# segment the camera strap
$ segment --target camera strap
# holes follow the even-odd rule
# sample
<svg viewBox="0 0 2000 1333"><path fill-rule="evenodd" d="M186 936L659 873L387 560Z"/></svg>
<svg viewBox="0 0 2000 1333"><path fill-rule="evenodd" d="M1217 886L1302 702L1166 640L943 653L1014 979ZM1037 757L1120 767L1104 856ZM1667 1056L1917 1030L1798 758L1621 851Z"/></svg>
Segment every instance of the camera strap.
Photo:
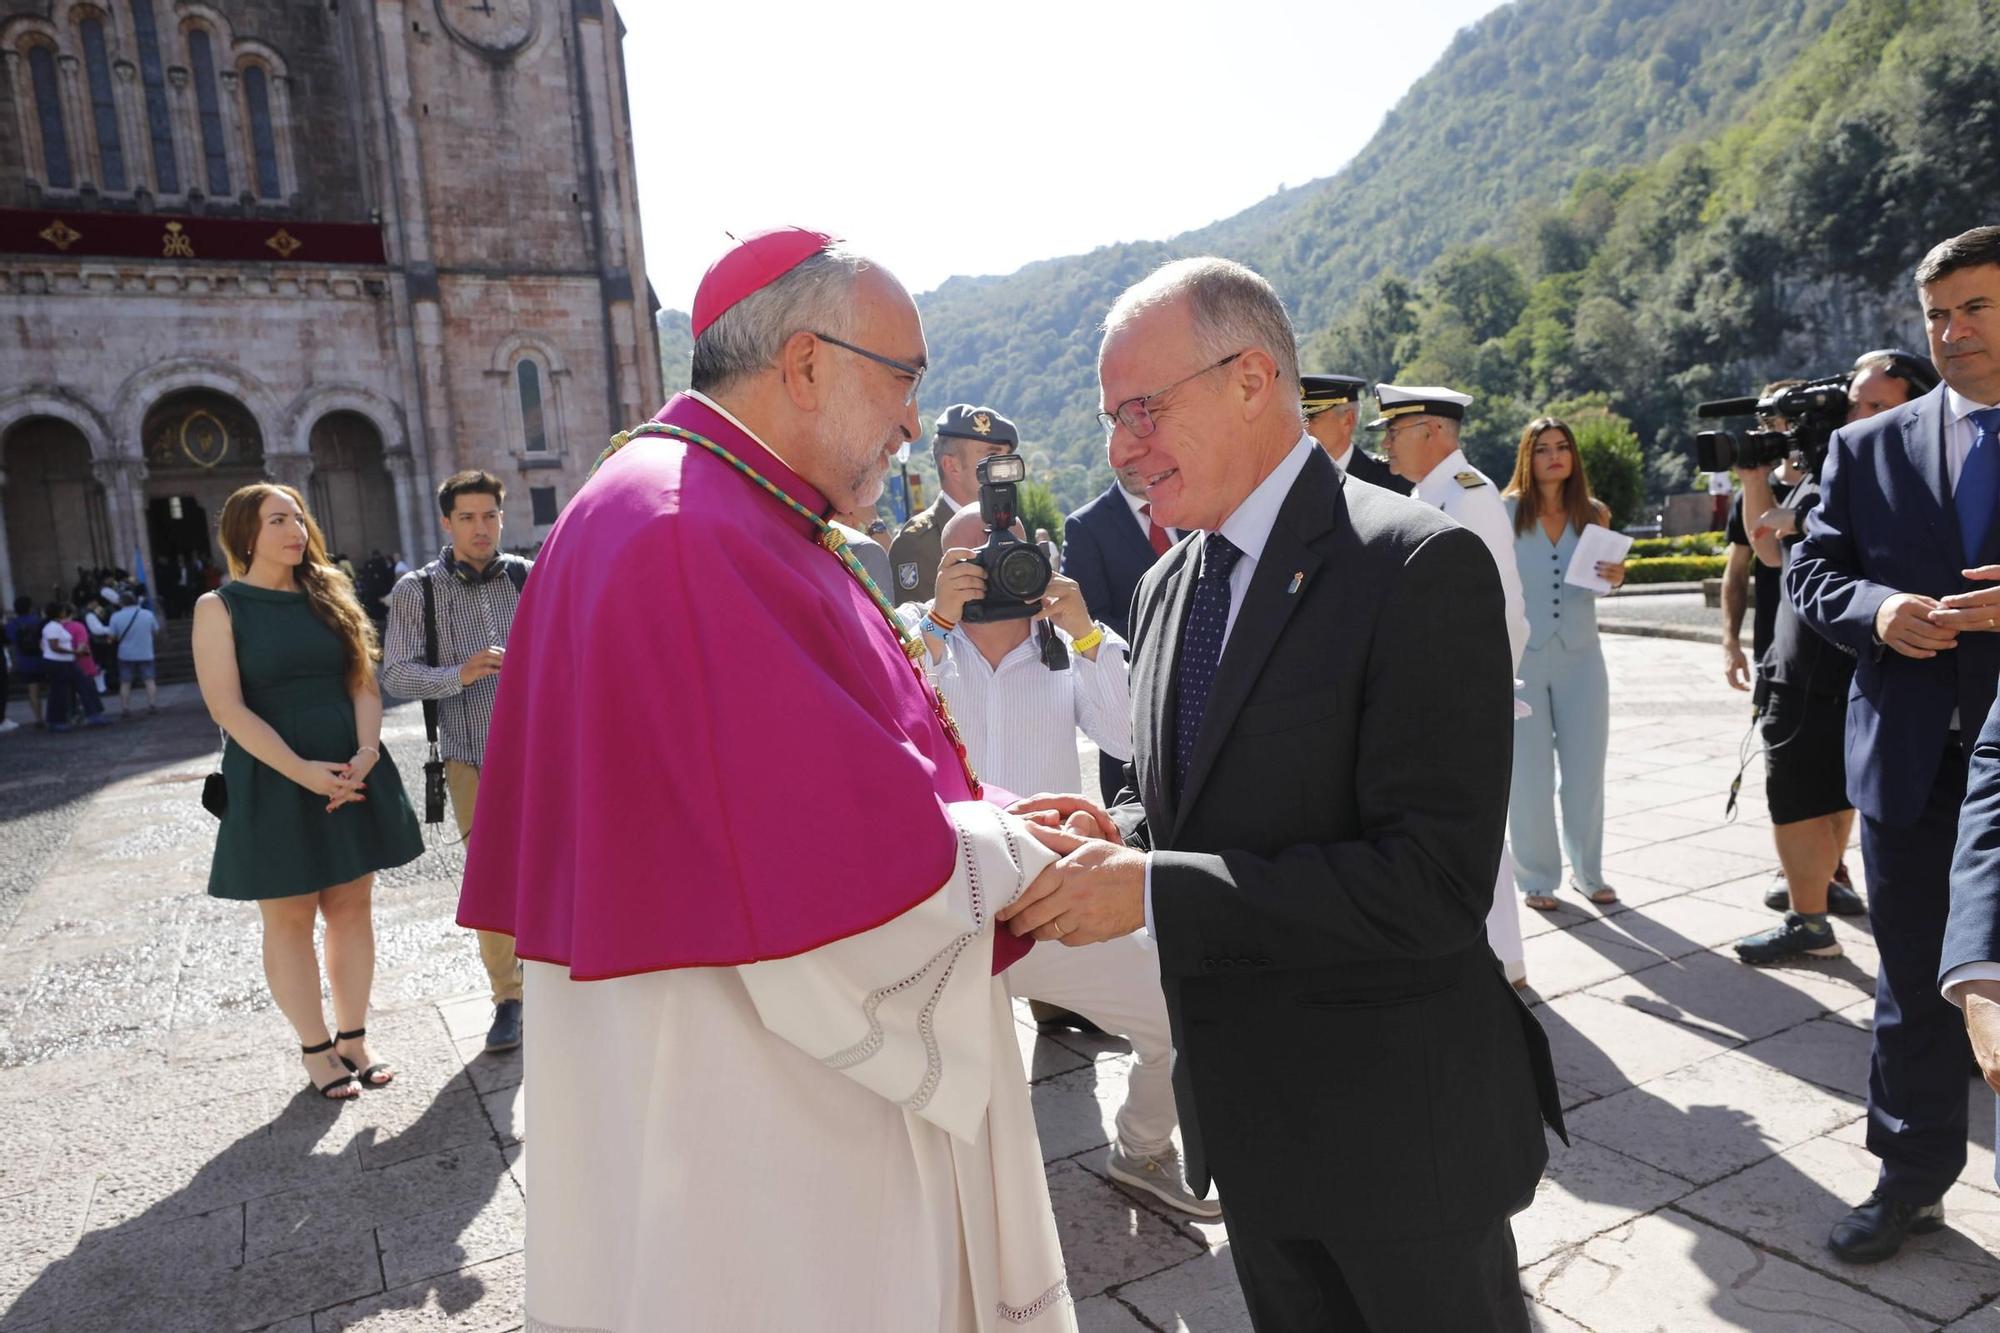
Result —
<svg viewBox="0 0 2000 1333"><path fill-rule="evenodd" d="M424 612L426 663L434 668L439 665L439 653L434 589L428 571L419 580L422 596ZM426 698L421 703L429 749L428 760L434 763L440 761L439 740L438 705L436 699Z"/></svg>

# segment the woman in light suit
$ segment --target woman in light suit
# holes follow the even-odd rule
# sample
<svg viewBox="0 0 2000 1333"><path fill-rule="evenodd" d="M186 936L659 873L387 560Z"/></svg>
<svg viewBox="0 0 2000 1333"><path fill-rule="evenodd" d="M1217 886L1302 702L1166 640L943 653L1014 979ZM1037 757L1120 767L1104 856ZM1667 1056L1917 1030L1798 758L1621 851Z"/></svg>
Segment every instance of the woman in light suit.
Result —
<svg viewBox="0 0 2000 1333"><path fill-rule="evenodd" d="M1529 423L1521 438L1515 470L1504 497L1515 534L1515 556L1523 585L1530 635L1519 670L1530 715L1516 719L1509 824L1517 886L1529 907L1554 911L1565 849L1571 864L1572 886L1600 906L1617 902L1617 893L1604 882L1602 863L1605 770L1609 722L1608 679L1595 619L1596 593L1564 581L1580 535L1589 524L1609 525L1609 510L1592 495L1572 429L1560 419L1545 416ZM1624 564L1599 563L1598 573L1617 587L1625 580ZM1559 846L1555 816L1557 764L1561 769L1562 834Z"/></svg>

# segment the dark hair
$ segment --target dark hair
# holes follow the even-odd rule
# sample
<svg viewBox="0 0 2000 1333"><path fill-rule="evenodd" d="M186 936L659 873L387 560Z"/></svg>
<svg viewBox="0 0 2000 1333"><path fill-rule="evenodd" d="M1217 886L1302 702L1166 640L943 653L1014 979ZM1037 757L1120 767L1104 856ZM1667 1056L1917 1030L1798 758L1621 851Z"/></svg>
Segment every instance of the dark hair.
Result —
<svg viewBox="0 0 2000 1333"><path fill-rule="evenodd" d="M475 469L458 472L447 478L439 487L437 497L441 513L449 519L459 495L468 493L491 494L496 502L504 504L505 493L503 483L490 472Z"/></svg>
<svg viewBox="0 0 2000 1333"><path fill-rule="evenodd" d="M1938 244L1925 256L1916 269L1915 277L1918 286L1928 286L1947 276L1964 268L1983 265L2000 265L2000 226L1989 225L1973 228Z"/></svg>
<svg viewBox="0 0 2000 1333"><path fill-rule="evenodd" d="M1899 349L1885 348L1863 354L1855 360L1853 369L1856 374L1869 370L1878 370L1904 383L1906 400L1917 397L1937 387L1939 378L1930 361Z"/></svg>
<svg viewBox="0 0 2000 1333"><path fill-rule="evenodd" d="M1594 497L1585 472L1583 457L1574 432L1566 422L1553 416L1542 416L1527 424L1519 442L1515 469L1504 495L1518 498L1514 524L1516 536L1527 533L1540 518L1540 493L1533 474L1533 452L1540 435L1552 430L1561 434L1570 449L1572 468L1562 488L1561 505L1568 521L1579 534L1599 517L1599 503Z"/></svg>
<svg viewBox="0 0 2000 1333"><path fill-rule="evenodd" d="M14 601L14 610L17 615L28 615L33 613L33 600L30 594L19 594Z"/></svg>

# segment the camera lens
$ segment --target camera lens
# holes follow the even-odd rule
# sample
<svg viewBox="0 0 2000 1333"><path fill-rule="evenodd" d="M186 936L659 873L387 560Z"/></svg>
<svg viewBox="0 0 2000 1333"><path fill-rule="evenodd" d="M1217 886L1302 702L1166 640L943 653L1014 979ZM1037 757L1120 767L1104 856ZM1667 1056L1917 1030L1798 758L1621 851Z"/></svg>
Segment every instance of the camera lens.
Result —
<svg viewBox="0 0 2000 1333"><path fill-rule="evenodd" d="M993 581L1006 596L1025 601L1039 598L1046 588L1049 578L1049 565L1039 550L1025 545L1015 545L1003 553L993 571Z"/></svg>

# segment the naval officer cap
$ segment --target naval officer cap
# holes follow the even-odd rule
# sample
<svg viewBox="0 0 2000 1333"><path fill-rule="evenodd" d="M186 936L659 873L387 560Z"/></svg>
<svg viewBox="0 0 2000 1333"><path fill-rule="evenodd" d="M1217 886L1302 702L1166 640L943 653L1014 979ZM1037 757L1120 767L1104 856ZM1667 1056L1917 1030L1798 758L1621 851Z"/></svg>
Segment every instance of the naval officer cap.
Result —
<svg viewBox="0 0 2000 1333"><path fill-rule="evenodd" d="M1381 429L1400 419L1418 416L1433 416L1455 420L1463 420L1466 408L1473 400L1470 396L1445 387L1433 386L1398 386L1384 383L1377 386L1376 394L1380 415L1366 424L1368 429Z"/></svg>
<svg viewBox="0 0 2000 1333"><path fill-rule="evenodd" d="M1357 403L1366 389L1367 382L1359 377L1335 374L1310 374L1300 376L1301 390L1301 405L1305 416L1310 418L1331 408Z"/></svg>
<svg viewBox="0 0 2000 1333"><path fill-rule="evenodd" d="M955 404L945 409L937 419L933 435L942 438L962 438L988 443L1004 444L1010 449L1017 449L1019 444L1018 432L1014 423L990 408L965 404Z"/></svg>

